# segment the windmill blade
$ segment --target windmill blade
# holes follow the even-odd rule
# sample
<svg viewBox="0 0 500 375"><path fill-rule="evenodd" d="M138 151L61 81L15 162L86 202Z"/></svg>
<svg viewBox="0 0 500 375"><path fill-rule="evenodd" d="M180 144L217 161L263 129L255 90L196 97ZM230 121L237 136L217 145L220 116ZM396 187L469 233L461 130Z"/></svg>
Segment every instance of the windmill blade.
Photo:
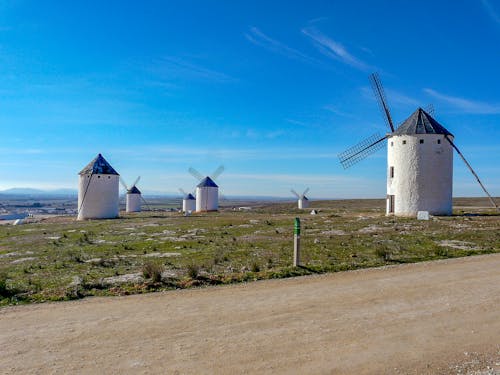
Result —
<svg viewBox="0 0 500 375"><path fill-rule="evenodd" d="M181 188L179 188L179 190L183 196L187 196L189 194L185 192L187 191L185 191Z"/></svg>
<svg viewBox="0 0 500 375"><path fill-rule="evenodd" d="M432 104L428 104L424 109L424 111L431 115L432 116L434 116L435 112L435 109L433 104L431 103Z"/></svg>
<svg viewBox="0 0 500 375"><path fill-rule="evenodd" d="M500 210L500 209L492 197L486 189L480 180L478 176L472 168L471 166L465 158L458 148L454 143L448 136L449 135L444 135L447 140L456 151L462 159L468 168L474 176L484 192L485 192L491 203L499 212Z"/></svg>
<svg viewBox="0 0 500 375"><path fill-rule="evenodd" d="M310 188L309 187L305 189L302 195L302 197L303 197L309 192Z"/></svg>
<svg viewBox="0 0 500 375"><path fill-rule="evenodd" d="M384 146L383 142L388 136L381 137L379 133L376 133L371 136L367 138L355 145L346 150L338 155L341 165L346 169L369 156L377 151Z"/></svg>
<svg viewBox="0 0 500 375"><path fill-rule="evenodd" d="M219 200L222 201L226 201L227 199L226 195L222 192L222 191L219 187Z"/></svg>
<svg viewBox="0 0 500 375"><path fill-rule="evenodd" d="M141 178L141 176L138 176L134 182L131 186L132 187L136 186L139 181Z"/></svg>
<svg viewBox="0 0 500 375"><path fill-rule="evenodd" d="M300 199L300 195L293 189L290 190L292 193L293 194L299 199Z"/></svg>
<svg viewBox="0 0 500 375"><path fill-rule="evenodd" d="M222 165L221 165L212 173L211 177L213 180L217 179L222 173L225 169L226 168Z"/></svg>
<svg viewBox="0 0 500 375"><path fill-rule="evenodd" d="M129 190L129 189L126 184L123 178L120 175L119 180L123 188L127 191Z"/></svg>
<svg viewBox="0 0 500 375"><path fill-rule="evenodd" d="M189 173L198 180L200 181L205 177L195 169L191 167L188 170Z"/></svg>
<svg viewBox="0 0 500 375"><path fill-rule="evenodd" d="M387 102L384 90L378 75L378 73L372 73L370 76L370 80L374 94L381 110L384 118L392 133L395 130L392 119Z"/></svg>
<svg viewBox="0 0 500 375"><path fill-rule="evenodd" d="M152 210L150 206L147 201L146 201L142 195L141 193L140 196L140 197L144 203L147 207L149 211L153 211Z"/></svg>

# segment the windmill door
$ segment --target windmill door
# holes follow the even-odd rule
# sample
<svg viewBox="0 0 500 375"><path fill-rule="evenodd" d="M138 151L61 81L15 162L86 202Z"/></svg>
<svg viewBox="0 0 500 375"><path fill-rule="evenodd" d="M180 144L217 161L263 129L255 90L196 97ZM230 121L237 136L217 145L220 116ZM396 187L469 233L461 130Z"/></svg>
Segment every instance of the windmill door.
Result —
<svg viewBox="0 0 500 375"><path fill-rule="evenodd" d="M395 195L388 195L388 213L394 213L395 203Z"/></svg>

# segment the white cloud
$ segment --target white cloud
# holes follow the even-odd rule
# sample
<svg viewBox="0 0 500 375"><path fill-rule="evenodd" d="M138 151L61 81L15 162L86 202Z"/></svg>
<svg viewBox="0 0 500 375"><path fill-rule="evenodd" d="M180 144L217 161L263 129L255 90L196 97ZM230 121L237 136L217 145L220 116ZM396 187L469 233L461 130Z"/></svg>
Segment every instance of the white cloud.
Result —
<svg viewBox="0 0 500 375"><path fill-rule="evenodd" d="M227 82L234 81L234 78L224 73L207 68L199 64L177 57L169 56L165 56L160 59L156 60L150 69L153 73L166 78L182 77L192 79L222 82Z"/></svg>
<svg viewBox="0 0 500 375"><path fill-rule="evenodd" d="M256 45L264 48L273 52L284 56L288 58L297 60L318 65L323 65L321 62L295 49L288 46L277 40L272 38L265 34L259 29L256 27L251 27L249 32L244 34L247 40Z"/></svg>
<svg viewBox="0 0 500 375"><path fill-rule="evenodd" d="M460 111L465 113L478 114L500 114L500 103L491 103L476 101L459 97L452 96L440 93L432 89L428 88L424 88L424 92L431 96L448 104L452 107Z"/></svg>
<svg viewBox="0 0 500 375"><path fill-rule="evenodd" d="M330 58L337 60L362 71L374 70L374 68L359 59L353 55L340 43L326 36L313 27L307 27L302 29L302 33L312 39L319 51Z"/></svg>
<svg viewBox="0 0 500 375"><path fill-rule="evenodd" d="M498 24L500 24L500 16L493 7L489 1L490 0L481 0L481 2L484 8L490 17Z"/></svg>

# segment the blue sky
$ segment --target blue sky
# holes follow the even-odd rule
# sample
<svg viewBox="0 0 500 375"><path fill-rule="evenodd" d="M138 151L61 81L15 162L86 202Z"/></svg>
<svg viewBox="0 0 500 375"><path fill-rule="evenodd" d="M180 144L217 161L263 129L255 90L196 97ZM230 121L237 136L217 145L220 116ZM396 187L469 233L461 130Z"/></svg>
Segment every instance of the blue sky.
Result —
<svg viewBox="0 0 500 375"><path fill-rule="evenodd" d="M175 193L179 187L189 190L197 183L187 170L190 166L207 175L222 164L227 168L218 180L226 195L261 195L290 196L289 190L310 188L310 198L385 197L386 155L384 149L346 171L338 164L337 153L376 132L387 132L367 78L373 70L380 73L395 122L400 123L419 106L434 105L436 119L455 135L455 140L492 194L500 197L500 0L432 1L324 1L290 2L274 1L26 1L0 1L0 190L15 187L56 188L77 186L77 174L99 151L129 183L141 174L140 188L145 191ZM454 196L482 196L482 191L456 154L454 161Z"/></svg>

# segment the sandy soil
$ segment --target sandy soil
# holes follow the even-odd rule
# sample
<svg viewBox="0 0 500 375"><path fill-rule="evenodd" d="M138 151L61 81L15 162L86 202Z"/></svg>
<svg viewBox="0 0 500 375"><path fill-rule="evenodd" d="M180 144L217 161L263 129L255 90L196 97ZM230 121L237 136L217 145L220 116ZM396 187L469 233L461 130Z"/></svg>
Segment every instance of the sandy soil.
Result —
<svg viewBox="0 0 500 375"><path fill-rule="evenodd" d="M75 302L0 308L0 373L66 374L70 373L199 374L271 373L278 374L500 374L500 254L492 255L291 279L266 281L233 286L179 291L127 297L95 298Z"/></svg>

